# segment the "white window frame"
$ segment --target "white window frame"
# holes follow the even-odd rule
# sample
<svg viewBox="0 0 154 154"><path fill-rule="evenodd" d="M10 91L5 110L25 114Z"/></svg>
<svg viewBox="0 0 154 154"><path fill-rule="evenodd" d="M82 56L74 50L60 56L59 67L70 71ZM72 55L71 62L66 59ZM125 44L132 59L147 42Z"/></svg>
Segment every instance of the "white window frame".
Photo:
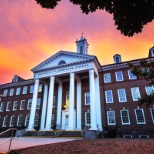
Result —
<svg viewBox="0 0 154 154"><path fill-rule="evenodd" d="M154 124L154 107L149 109L151 110L150 111L153 124Z"/></svg>
<svg viewBox="0 0 154 154"><path fill-rule="evenodd" d="M1 102L0 108L0 112L3 112L4 110L4 108L5 102Z"/></svg>
<svg viewBox="0 0 154 154"><path fill-rule="evenodd" d="M19 127L23 126L22 125L23 116L21 115L18 116L17 125ZM21 125L19 125L19 118L22 117L21 121Z"/></svg>
<svg viewBox="0 0 154 154"><path fill-rule="evenodd" d="M107 91L105 91L105 99L106 99L106 103L113 103L113 93L112 93L112 90L107 90ZM108 96L107 96L109 92L111 94L111 98L110 98L111 99L111 101L109 101ZM110 96L109 97L110 97Z"/></svg>
<svg viewBox="0 0 154 154"><path fill-rule="evenodd" d="M27 94L28 86L24 86L23 89L23 93L21 94Z"/></svg>
<svg viewBox="0 0 154 154"><path fill-rule="evenodd" d="M37 98L37 100L36 109L40 109L41 103L41 98Z"/></svg>
<svg viewBox="0 0 154 154"><path fill-rule="evenodd" d="M129 80L133 80L137 79L137 75L136 77L132 72L131 74L131 70L128 70L128 72Z"/></svg>
<svg viewBox="0 0 154 154"><path fill-rule="evenodd" d="M7 102L6 111L10 111L11 107L11 101L9 101Z"/></svg>
<svg viewBox="0 0 154 154"><path fill-rule="evenodd" d="M89 111L85 112L85 126L86 126L90 127L91 125L91 116Z"/></svg>
<svg viewBox="0 0 154 154"><path fill-rule="evenodd" d="M140 91L139 92L139 87L132 87L131 89L132 97L133 101L137 101L139 100L134 97L134 93L133 89L137 88L136 89L138 94L135 95L138 95L138 98L141 98Z"/></svg>
<svg viewBox="0 0 154 154"><path fill-rule="evenodd" d="M32 99L28 99L27 108L29 111L31 109L32 101Z"/></svg>
<svg viewBox="0 0 154 154"><path fill-rule="evenodd" d="M90 92L86 92L85 95L85 105L90 105ZM88 97L88 95L89 95L89 96Z"/></svg>
<svg viewBox="0 0 154 154"><path fill-rule="evenodd" d="M30 93L33 93L34 91L34 85L30 85Z"/></svg>
<svg viewBox="0 0 154 154"><path fill-rule="evenodd" d="M38 92L42 92L43 85L41 84L39 84L38 88Z"/></svg>
<svg viewBox="0 0 154 154"><path fill-rule="evenodd" d="M118 89L117 92L118 92L118 96L119 102L127 102L126 93L125 89ZM123 92L121 93L123 93L121 97L120 95L120 91L122 90ZM124 98L124 100L121 99Z"/></svg>
<svg viewBox="0 0 154 154"><path fill-rule="evenodd" d="M136 120L137 124L146 124L145 115L144 114L144 110L139 108L140 109L134 109L135 111ZM142 111L142 114L144 122L139 122L139 119L137 118L139 118L136 111L138 110Z"/></svg>
<svg viewBox="0 0 154 154"><path fill-rule="evenodd" d="M118 72L115 72L116 80L117 81L123 81L124 79L123 80L123 75L122 71L118 71ZM121 79L120 80L118 76L119 72L121 75Z"/></svg>
<svg viewBox="0 0 154 154"><path fill-rule="evenodd" d="M21 100L20 105L20 110L24 110L25 106L25 100ZM24 103L24 105L23 109L22 106L23 104L21 103Z"/></svg>
<svg viewBox="0 0 154 154"><path fill-rule="evenodd" d="M29 125L30 115L26 115L25 122L25 126L28 126Z"/></svg>
<svg viewBox="0 0 154 154"><path fill-rule="evenodd" d="M18 107L18 101L14 101L13 107L13 111L16 111Z"/></svg>
<svg viewBox="0 0 154 154"><path fill-rule="evenodd" d="M7 127L7 124L9 120L8 116L7 115L3 118L3 127ZM7 119L6 119L7 118ZM6 121L7 120L7 121ZM5 124L5 125L4 125Z"/></svg>
<svg viewBox="0 0 154 154"><path fill-rule="evenodd" d="M6 97L8 94L8 89L5 89L3 93L3 97Z"/></svg>
<svg viewBox="0 0 154 154"><path fill-rule="evenodd" d="M104 76L104 83L111 83L111 74L109 73L105 73Z"/></svg>
<svg viewBox="0 0 154 154"><path fill-rule="evenodd" d="M10 91L9 96L13 96L14 94L14 88L11 88Z"/></svg>
<svg viewBox="0 0 154 154"><path fill-rule="evenodd" d="M116 125L115 112L114 110L109 110L111 111L107 111L107 119L108 125ZM109 117L109 113L112 112L114 116L113 117ZM114 122L115 123L110 123L110 119L112 118Z"/></svg>
<svg viewBox="0 0 154 154"><path fill-rule="evenodd" d="M126 109L122 109L124 110L120 110L121 121L122 125L129 125L130 123L129 111ZM125 112L123 111L127 112L127 116L124 116L123 116L122 112ZM125 117L128 118L128 122L126 122L128 123L124 122L124 119Z"/></svg>
<svg viewBox="0 0 154 154"><path fill-rule="evenodd" d="M40 115L36 114L34 120L34 126L38 126L39 120L39 116ZM37 119L36 120L36 118L37 118ZM37 123L37 124L36 125L36 123Z"/></svg>
<svg viewBox="0 0 154 154"><path fill-rule="evenodd" d="M16 95L20 95L21 91L21 87L18 87L16 90Z"/></svg>
<svg viewBox="0 0 154 154"><path fill-rule="evenodd" d="M10 121L9 127L10 125L10 127L14 127L15 125L15 116L11 116ZM14 120L14 123L12 125L12 121Z"/></svg>
<svg viewBox="0 0 154 154"><path fill-rule="evenodd" d="M147 95L149 95L153 93L154 91L154 86L145 86L145 88ZM151 88L151 92L148 91L149 88Z"/></svg>

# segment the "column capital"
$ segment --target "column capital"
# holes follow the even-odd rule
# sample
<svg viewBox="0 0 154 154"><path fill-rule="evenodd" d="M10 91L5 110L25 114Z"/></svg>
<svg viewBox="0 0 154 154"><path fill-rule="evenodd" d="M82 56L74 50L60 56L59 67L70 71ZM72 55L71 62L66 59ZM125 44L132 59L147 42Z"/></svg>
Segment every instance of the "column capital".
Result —
<svg viewBox="0 0 154 154"><path fill-rule="evenodd" d="M39 79L35 79L35 84L39 84Z"/></svg>
<svg viewBox="0 0 154 154"><path fill-rule="evenodd" d="M75 77L75 73L70 73L70 78L74 78Z"/></svg>
<svg viewBox="0 0 154 154"><path fill-rule="evenodd" d="M50 76L50 81L53 81L55 78L55 76Z"/></svg>
<svg viewBox="0 0 154 154"><path fill-rule="evenodd" d="M93 75L94 73L94 69L90 69L89 71L89 75Z"/></svg>

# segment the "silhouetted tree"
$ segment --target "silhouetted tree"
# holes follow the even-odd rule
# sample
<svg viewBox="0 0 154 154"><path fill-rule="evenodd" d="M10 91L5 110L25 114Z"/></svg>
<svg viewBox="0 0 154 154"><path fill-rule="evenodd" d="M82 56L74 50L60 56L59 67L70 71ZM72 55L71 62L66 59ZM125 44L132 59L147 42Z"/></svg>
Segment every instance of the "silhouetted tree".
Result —
<svg viewBox="0 0 154 154"><path fill-rule="evenodd" d="M147 80L145 81L149 81L149 86L150 86L154 85L154 61L148 62L150 61L144 60L143 60L139 62L139 65L134 65L130 63L129 65L132 69L131 72L138 77L137 78L137 79L141 78ZM140 104L140 105L145 104L148 106L153 103L154 103L154 91L152 91L152 93L148 95L148 94L143 95L139 100Z"/></svg>
<svg viewBox="0 0 154 154"><path fill-rule="evenodd" d="M104 10L111 14L113 14L113 18L117 27L118 31L119 29L123 35L131 37L132 36L136 33L140 33L145 25L149 22L151 22L154 18L154 0L71 0L69 1L76 5L80 5L82 12L87 14L91 12L94 12L99 9L100 10ZM36 2L42 6L44 8L52 9L55 8L60 0L36 0Z"/></svg>

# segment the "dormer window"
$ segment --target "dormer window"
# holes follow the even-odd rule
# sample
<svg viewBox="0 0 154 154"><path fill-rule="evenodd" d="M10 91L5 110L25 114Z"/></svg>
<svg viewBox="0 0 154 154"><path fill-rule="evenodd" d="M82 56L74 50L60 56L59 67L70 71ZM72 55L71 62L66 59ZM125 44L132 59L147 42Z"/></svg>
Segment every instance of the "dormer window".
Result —
<svg viewBox="0 0 154 154"><path fill-rule="evenodd" d="M149 58L154 57L154 47L153 47L149 49L149 55L148 56Z"/></svg>
<svg viewBox="0 0 154 154"><path fill-rule="evenodd" d="M18 76L14 76L13 81L14 82L18 82Z"/></svg>
<svg viewBox="0 0 154 154"><path fill-rule="evenodd" d="M114 63L120 63L121 61L121 56L117 54L113 56L114 60Z"/></svg>
<svg viewBox="0 0 154 154"><path fill-rule="evenodd" d="M62 60L57 64L59 65L63 65L67 63L63 60Z"/></svg>

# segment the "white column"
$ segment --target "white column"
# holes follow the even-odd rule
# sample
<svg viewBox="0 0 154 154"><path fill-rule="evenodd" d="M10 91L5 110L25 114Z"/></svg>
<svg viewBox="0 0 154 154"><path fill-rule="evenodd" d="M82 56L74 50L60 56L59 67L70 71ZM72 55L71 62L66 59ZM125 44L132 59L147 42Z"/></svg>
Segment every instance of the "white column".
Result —
<svg viewBox="0 0 154 154"><path fill-rule="evenodd" d="M62 125L61 120L61 116L62 102L62 82L59 82L58 91L58 98L57 111L57 119L56 126L57 124L57 129L60 129Z"/></svg>
<svg viewBox="0 0 154 154"><path fill-rule="evenodd" d="M31 108L30 115L29 125L27 130L32 131L30 130L34 130L34 121L35 117L36 107L37 101L38 93L39 79L35 79L35 82L33 95Z"/></svg>
<svg viewBox="0 0 154 154"><path fill-rule="evenodd" d="M51 124L52 114L53 104L54 90L54 85L55 77L51 76L53 77L50 77L50 85L48 99L48 104L47 113L46 122L46 126L45 130L53 130L51 128Z"/></svg>
<svg viewBox="0 0 154 154"><path fill-rule="evenodd" d="M44 85L44 89L43 102L42 112L41 121L41 125L40 130L44 130L45 128L45 118L46 114L47 102L48 86L49 85Z"/></svg>
<svg viewBox="0 0 154 154"><path fill-rule="evenodd" d="M77 130L81 130L81 80L79 79L77 79Z"/></svg>
<svg viewBox="0 0 154 154"><path fill-rule="evenodd" d="M103 130L102 127L102 122L101 109L101 105L100 92L99 81L99 77L97 77L99 76L95 77L95 96L96 100L95 98L96 102L96 108L97 120L97 124L98 130L102 131Z"/></svg>
<svg viewBox="0 0 154 154"><path fill-rule="evenodd" d="M68 126L68 130L74 130L74 99L75 95L74 97L75 82L75 74L74 73L70 73L70 82L69 97L69 117Z"/></svg>
<svg viewBox="0 0 154 154"><path fill-rule="evenodd" d="M90 115L91 121L91 126L90 130L97 130L96 115L96 107L95 102L96 104L95 100L96 102L95 97L95 90L94 75L94 70L92 69L93 70L89 70L89 75L90 89L90 113L91 117Z"/></svg>

